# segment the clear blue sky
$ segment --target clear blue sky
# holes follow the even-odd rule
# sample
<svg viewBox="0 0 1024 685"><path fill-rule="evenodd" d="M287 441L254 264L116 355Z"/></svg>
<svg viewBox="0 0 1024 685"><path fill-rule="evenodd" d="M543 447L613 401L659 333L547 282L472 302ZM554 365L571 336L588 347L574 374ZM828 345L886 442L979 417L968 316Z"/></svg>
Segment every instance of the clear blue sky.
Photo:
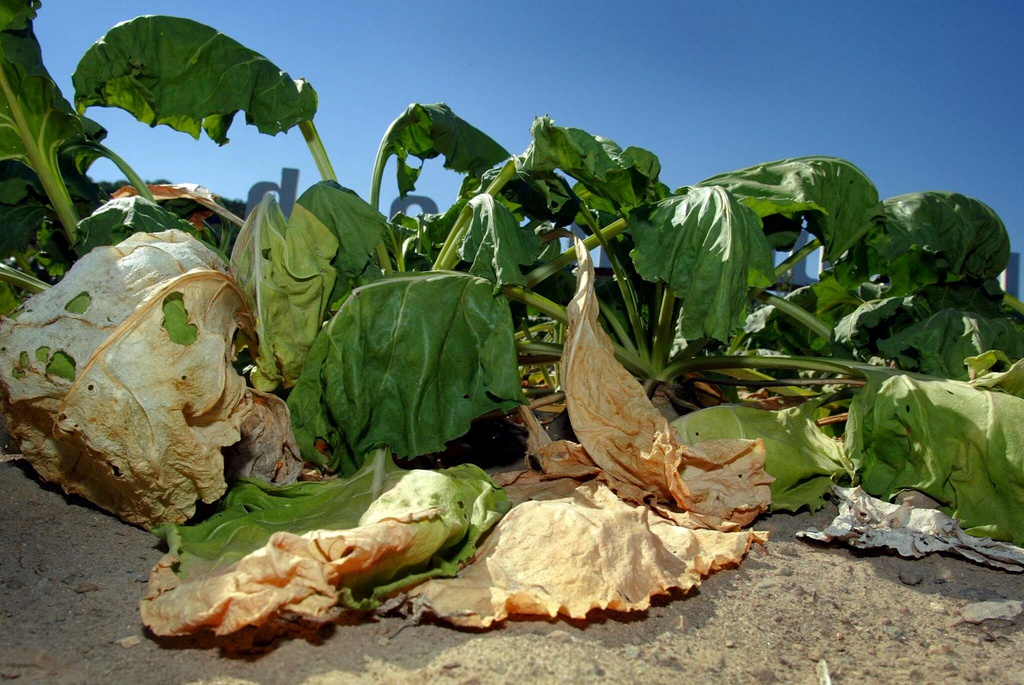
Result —
<svg viewBox="0 0 1024 685"><path fill-rule="evenodd" d="M1016 252L1024 248L1024 207L1020 201L1024 169L1024 2L651 2L608 0L604 2L339 2L44 0L35 26L48 68L68 98L73 96L70 76L84 50L117 22L142 14L174 14L207 23L266 56L294 77L305 77L319 93L317 125L341 181L366 197L376 148L386 127L410 102L442 102L516 154L527 148L532 118L539 115L657 153L663 165L662 181L675 188L718 173L780 158L812 154L844 156L865 171L885 197L917 190L953 190L984 200L1005 219ZM243 198L256 181L279 179L282 166L300 168L300 189L317 180L316 169L297 130L274 138L260 135L238 116L224 148L162 127L151 130L121 111L92 108L87 113L110 130L107 142L145 176L199 183L226 197ZM428 161L419 189L445 207L455 195L459 178ZM98 164L93 170L98 179L119 177L113 167ZM396 193L391 170L382 198L385 208Z"/></svg>

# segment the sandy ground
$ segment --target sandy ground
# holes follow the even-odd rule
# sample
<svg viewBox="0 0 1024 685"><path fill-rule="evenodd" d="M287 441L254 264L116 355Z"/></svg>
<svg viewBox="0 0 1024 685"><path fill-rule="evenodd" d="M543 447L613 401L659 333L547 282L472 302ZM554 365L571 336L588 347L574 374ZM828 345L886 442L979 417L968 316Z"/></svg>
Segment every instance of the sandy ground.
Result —
<svg viewBox="0 0 1024 685"><path fill-rule="evenodd" d="M694 683L820 683L815 668L824 659L834 683L1024 683L1024 617L971 624L960 621L965 605L984 600L1024 600L1024 577L940 555L915 561L805 543L793 537L796 531L830 522L834 507L815 514L768 516L756 526L771 532L770 542L754 548L741 567L712 576L693 594L665 598L648 611L631 615L599 613L586 622L516 621L486 632L466 632L398 617L355 616L314 630L298 626L287 638L249 632L227 642L206 636L184 639L157 639L143 629L136 610L149 570L162 554L154 537L40 483L27 467L0 463L0 680L15 683L414 683Z"/></svg>

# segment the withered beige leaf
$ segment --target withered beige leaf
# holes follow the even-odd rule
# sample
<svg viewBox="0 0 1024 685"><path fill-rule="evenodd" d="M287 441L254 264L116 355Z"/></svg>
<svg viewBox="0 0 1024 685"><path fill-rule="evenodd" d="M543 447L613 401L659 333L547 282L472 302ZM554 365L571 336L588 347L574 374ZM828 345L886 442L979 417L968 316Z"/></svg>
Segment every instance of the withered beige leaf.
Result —
<svg viewBox="0 0 1024 685"><path fill-rule="evenodd" d="M580 241L575 242L579 267L577 291L568 308L569 327L562 362L563 386L572 427L590 460L603 471L602 476L621 497L636 502L654 499L698 514L709 526L730 528L748 524L769 505L771 477L764 471L765 448L760 441L710 441L691 447L680 443L675 430L649 400L640 383L615 359L612 342L598 323L598 307L594 289L594 270L587 250Z"/></svg>
<svg viewBox="0 0 1024 685"><path fill-rule="evenodd" d="M184 183L180 184L148 184L147 187L157 202L182 199L190 200L206 208L238 226L242 226L244 221L218 202L218 197L205 187L195 184ZM111 194L111 198L130 197L138 195L138 190L129 184L118 189Z"/></svg>
<svg viewBox="0 0 1024 685"><path fill-rule="evenodd" d="M606 485L593 481L577 486L567 497L519 503L505 516L485 542L474 561L455 578L431 580L411 591L413 610L429 613L461 627L485 628L510 616L564 616L581 619L594 609L626 611L647 609L652 597L677 589L685 591L698 585L702 577L721 568L738 564L752 543L765 540L767 535L750 531L728 532L689 529L660 518L646 507L623 502ZM517 501L516 484L506 488L511 500Z"/></svg>
<svg viewBox="0 0 1024 685"><path fill-rule="evenodd" d="M117 246L97 248L81 259L58 285L29 299L17 318L0 321L0 405L26 457L41 476L141 527L186 520L194 512L196 499L212 503L225 491L221 448L239 441L241 425L253 406L243 378L232 369L233 335L245 311L244 300L222 262L198 241L176 230L158 234L136 234Z"/></svg>

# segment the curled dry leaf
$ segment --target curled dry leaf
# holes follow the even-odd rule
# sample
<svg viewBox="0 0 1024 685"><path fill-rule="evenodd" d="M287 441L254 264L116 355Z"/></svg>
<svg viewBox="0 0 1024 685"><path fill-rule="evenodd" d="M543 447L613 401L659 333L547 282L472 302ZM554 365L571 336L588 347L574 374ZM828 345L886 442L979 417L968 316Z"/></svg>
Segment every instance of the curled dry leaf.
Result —
<svg viewBox="0 0 1024 685"><path fill-rule="evenodd" d="M137 234L116 246L95 249L79 261L59 284L28 299L16 317L0 321L0 405L26 457L41 476L137 525L150 527L159 523L184 521L194 512L196 499L211 503L225 492L221 448L239 441L241 425L252 409L252 400L243 380L231 367L233 335L245 310L244 299L218 257L184 232L170 231L157 234Z"/></svg>
<svg viewBox="0 0 1024 685"><path fill-rule="evenodd" d="M384 599L424 579L452 575L475 553L477 540L509 509L505 496L478 467L466 464L441 471L387 469L381 452L366 466L349 479L321 484L308 483L279 493L268 491L269 500L281 500L264 509L258 500L250 500L244 511L226 512L191 531L177 531L170 551L151 572L148 590L140 605L143 622L158 635L183 635L206 627L222 635L290 613L315 621L330 618L343 608L367 610L379 607ZM232 563L232 547L240 549L255 540L251 550ZM201 526L212 537L193 539ZM216 558L222 548L227 551L224 559Z"/></svg>
<svg viewBox="0 0 1024 685"><path fill-rule="evenodd" d="M304 463L295 440L287 404L275 395L250 390L253 402L253 410L246 418L241 427L242 437L239 442L224 449L225 477L229 483L244 477L254 478L273 484L296 483Z"/></svg>
<svg viewBox="0 0 1024 685"><path fill-rule="evenodd" d="M205 187L196 184L185 183L181 184L146 184L156 202L176 200L189 200L217 214L236 225L240 226L245 222L218 202L218 197ZM112 193L110 198L131 197L138 195L138 190L132 186L123 186ZM197 226L198 230L202 226Z"/></svg>
<svg viewBox="0 0 1024 685"><path fill-rule="evenodd" d="M734 527L746 525L769 506L771 477L764 471L765 451L761 441L736 440L710 441L691 446L681 444L674 429L649 400L642 387L615 358L611 340L599 325L592 264L586 248L577 240L576 247L579 269L577 292L568 308L569 325L562 363L563 384L572 427L590 460L603 471L602 477L622 497L635 502L651 500L673 504L700 517L712 527Z"/></svg>
<svg viewBox="0 0 1024 685"><path fill-rule="evenodd" d="M766 535L750 531L726 532L685 528L655 516L648 507L623 502L606 485L593 481L574 488L568 496L524 502L512 508L486 540L475 560L454 579L433 579L411 591L414 611L426 611L460 627L485 628L512 615L584 618L593 608L626 611L647 609L651 597L677 589L685 591L697 586L703 576L727 566L738 564L752 543L766 540ZM518 484L506 487L511 500L516 501ZM568 481L548 481L549 489ZM521 487L536 488L529 480Z"/></svg>

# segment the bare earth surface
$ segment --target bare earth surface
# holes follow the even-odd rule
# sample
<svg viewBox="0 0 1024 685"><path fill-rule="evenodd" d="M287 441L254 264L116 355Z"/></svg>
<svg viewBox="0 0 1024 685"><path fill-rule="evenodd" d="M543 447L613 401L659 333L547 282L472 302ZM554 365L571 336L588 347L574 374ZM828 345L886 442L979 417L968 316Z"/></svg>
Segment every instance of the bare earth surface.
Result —
<svg viewBox="0 0 1024 685"><path fill-rule="evenodd" d="M633 615L598 613L589 622L521 621L484 632L464 632L433 624L415 624L401 617L353 617L315 630L297 627L289 637L274 639L253 631L226 642L207 636L184 639L154 638L143 629L136 610L149 570L162 554L153 536L38 483L28 468L0 463L0 681L16 683L306 683L574 683L820 683L815 667L824 659L834 683L1024 683L1024 617L971 624L960 621L965 605L986 600L1024 600L1024 577L978 566L957 558L936 556L915 561L804 543L793 536L800 529L825 526L835 514L834 506L815 514L768 516L755 526L772 534L768 544L755 547L741 567L709 577L696 593L659 600L649 611Z"/></svg>

